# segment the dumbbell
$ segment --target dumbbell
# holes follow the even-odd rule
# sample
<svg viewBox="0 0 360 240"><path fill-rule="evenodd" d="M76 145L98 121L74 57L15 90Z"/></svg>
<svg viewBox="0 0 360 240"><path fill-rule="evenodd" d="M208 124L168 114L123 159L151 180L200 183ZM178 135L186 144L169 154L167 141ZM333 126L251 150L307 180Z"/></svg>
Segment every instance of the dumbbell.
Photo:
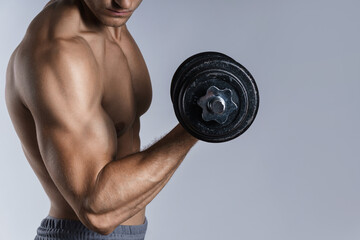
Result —
<svg viewBox="0 0 360 240"><path fill-rule="evenodd" d="M254 78L246 68L227 55L216 52L203 52L187 58L177 69L172 79L170 93L176 116L180 123L190 134L199 139L208 142L222 142L229 141L239 136L247 130L253 122L257 114L259 103L259 92Z"/></svg>

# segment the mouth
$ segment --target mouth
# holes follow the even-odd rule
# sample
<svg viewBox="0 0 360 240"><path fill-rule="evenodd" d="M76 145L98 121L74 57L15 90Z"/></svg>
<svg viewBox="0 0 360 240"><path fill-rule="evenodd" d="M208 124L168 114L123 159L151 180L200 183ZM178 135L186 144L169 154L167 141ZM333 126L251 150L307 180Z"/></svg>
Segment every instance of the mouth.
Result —
<svg viewBox="0 0 360 240"><path fill-rule="evenodd" d="M107 10L110 15L115 16L125 17L131 15L133 11L129 10L116 10L107 8L106 10Z"/></svg>

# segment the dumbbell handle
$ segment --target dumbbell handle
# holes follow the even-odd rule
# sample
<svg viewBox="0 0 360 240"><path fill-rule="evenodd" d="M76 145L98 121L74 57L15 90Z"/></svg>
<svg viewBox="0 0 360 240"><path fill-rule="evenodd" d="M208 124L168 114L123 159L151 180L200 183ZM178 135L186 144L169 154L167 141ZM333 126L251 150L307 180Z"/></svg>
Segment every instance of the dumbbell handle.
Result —
<svg viewBox="0 0 360 240"><path fill-rule="evenodd" d="M202 109L202 119L205 121L211 121L213 120L223 125L227 120L230 114L237 110L238 106L234 102L232 99L232 91L229 89L225 89L221 90L215 86L212 86L207 89L207 93L196 102Z"/></svg>
<svg viewBox="0 0 360 240"><path fill-rule="evenodd" d="M222 114L225 110L226 108L225 101L222 97L218 96L216 96L209 100L207 106L210 111L215 114Z"/></svg>

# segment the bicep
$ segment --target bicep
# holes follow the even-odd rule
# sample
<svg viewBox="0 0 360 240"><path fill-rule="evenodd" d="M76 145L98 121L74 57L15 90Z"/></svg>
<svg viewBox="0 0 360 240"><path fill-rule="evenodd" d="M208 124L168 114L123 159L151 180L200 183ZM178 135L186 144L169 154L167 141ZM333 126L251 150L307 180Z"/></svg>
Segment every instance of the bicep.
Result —
<svg viewBox="0 0 360 240"><path fill-rule="evenodd" d="M63 113L68 119L64 120L62 119L58 122L49 124L37 123L37 138L40 152L45 165L51 177L58 189L75 211L79 210L83 201L90 192L95 183L97 177L102 168L111 161L114 156L116 145L115 143L116 139L114 131L111 126L109 121L103 116L101 116L101 111L94 111L84 113L84 120L80 120L69 117L70 113ZM90 117L92 119L85 119Z"/></svg>
<svg viewBox="0 0 360 240"><path fill-rule="evenodd" d="M116 134L112 121L101 106L101 96L99 83L90 62L78 61L75 53L66 56L67 52L62 51L61 56L56 56L55 60L50 58L48 62L42 66L36 79L32 79L33 85L29 94L27 104L35 120L37 138L40 152L48 172L57 187L67 201L77 213L86 197L90 192L95 183L98 174L105 165L112 160L116 153Z"/></svg>

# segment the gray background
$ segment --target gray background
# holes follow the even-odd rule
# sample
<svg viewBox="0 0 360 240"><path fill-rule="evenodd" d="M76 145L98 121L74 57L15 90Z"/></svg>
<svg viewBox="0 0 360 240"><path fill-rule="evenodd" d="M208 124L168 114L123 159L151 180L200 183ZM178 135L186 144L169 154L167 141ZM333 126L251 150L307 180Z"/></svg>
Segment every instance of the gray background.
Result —
<svg viewBox="0 0 360 240"><path fill-rule="evenodd" d="M147 114L142 117L142 132L143 146L147 145L170 130L177 123L169 97L170 80L178 65L186 58L195 53L208 50L224 52L237 60L249 69L257 81L260 90L261 104L258 116L252 127L238 139L224 144L210 144L201 142L195 146L166 187L150 204L147 209L149 224L147 240L173 239L245 239L250 240L325 239L360 240L360 176L359 147L360 129L359 125L360 55L360 2L356 0L333 1L329 0L271 0L239 0L235 1L191 0L173 1L145 0L128 24L144 55L152 78L154 95L152 106ZM49 202L33 172L25 159L7 113L4 102L4 83L6 66L11 53L22 38L31 19L39 12L46 2L41 0L23 1L17 0L7 1L1 0L0 7L1 40L0 73L0 125L1 129L0 144L1 173L0 178L0 239L32 239L40 222L48 213Z"/></svg>

